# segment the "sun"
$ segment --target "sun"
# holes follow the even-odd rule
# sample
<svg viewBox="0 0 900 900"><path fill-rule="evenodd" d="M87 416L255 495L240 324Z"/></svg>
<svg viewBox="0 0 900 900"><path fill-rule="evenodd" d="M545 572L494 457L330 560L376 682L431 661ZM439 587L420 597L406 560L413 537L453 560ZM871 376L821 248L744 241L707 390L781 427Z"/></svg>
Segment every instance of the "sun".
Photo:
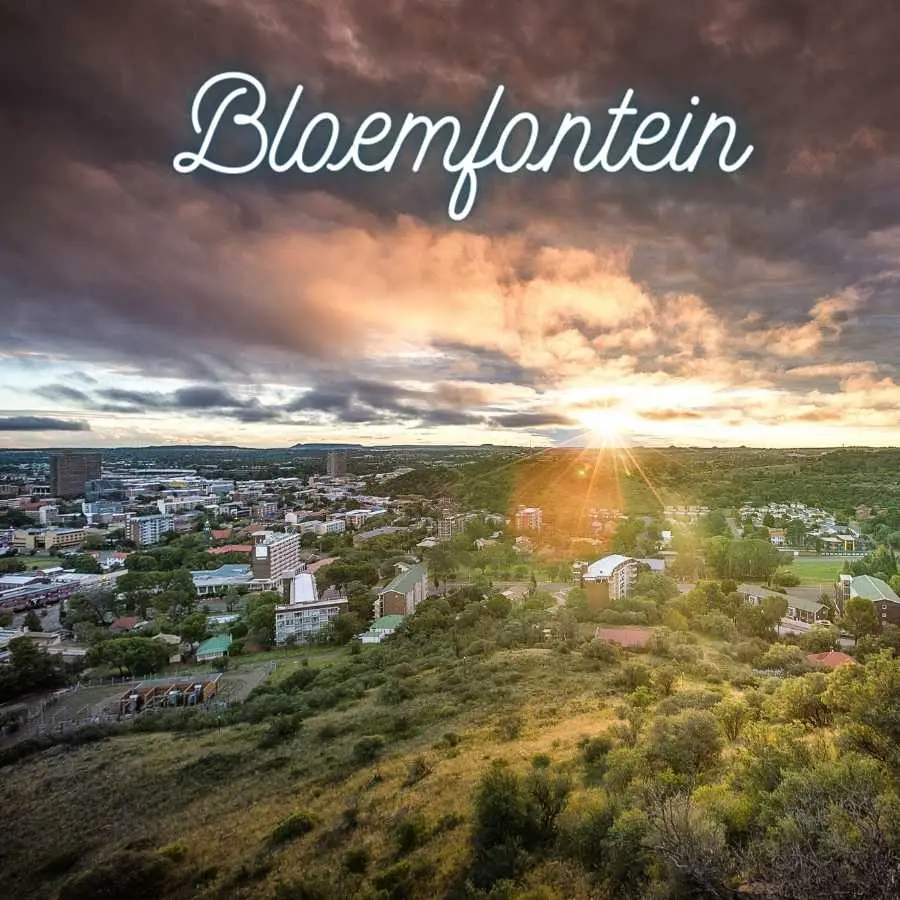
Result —
<svg viewBox="0 0 900 900"><path fill-rule="evenodd" d="M577 420L583 427L592 444L602 447L622 447L626 442L626 438L632 429L633 419L626 411L618 407L608 406L599 406L591 409L578 409L576 416Z"/></svg>

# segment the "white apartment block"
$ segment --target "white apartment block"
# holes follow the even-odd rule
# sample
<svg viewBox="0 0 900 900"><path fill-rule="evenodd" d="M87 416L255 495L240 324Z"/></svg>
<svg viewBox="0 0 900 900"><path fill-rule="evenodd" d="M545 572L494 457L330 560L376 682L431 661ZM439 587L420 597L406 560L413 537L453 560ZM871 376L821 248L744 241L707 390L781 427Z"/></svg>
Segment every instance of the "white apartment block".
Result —
<svg viewBox="0 0 900 900"><path fill-rule="evenodd" d="M315 523L315 533L320 536L328 534L334 534L346 532L346 524L344 520L340 519L333 519Z"/></svg>
<svg viewBox="0 0 900 900"><path fill-rule="evenodd" d="M290 589L290 603L276 607L275 614L276 644L283 644L292 639L298 642L307 642L318 634L343 612L347 610L348 602L344 594L322 598L319 597L314 576L309 573L300 573L293 578Z"/></svg>
<svg viewBox="0 0 900 900"><path fill-rule="evenodd" d="M126 522L126 537L139 546L146 546L158 543L162 540L164 534L175 530L175 525L173 515L160 515L133 517Z"/></svg>
<svg viewBox="0 0 900 900"><path fill-rule="evenodd" d="M260 531L253 534L252 572L255 579L270 581L293 576L303 568L300 558L300 535L296 533L283 533L268 531Z"/></svg>

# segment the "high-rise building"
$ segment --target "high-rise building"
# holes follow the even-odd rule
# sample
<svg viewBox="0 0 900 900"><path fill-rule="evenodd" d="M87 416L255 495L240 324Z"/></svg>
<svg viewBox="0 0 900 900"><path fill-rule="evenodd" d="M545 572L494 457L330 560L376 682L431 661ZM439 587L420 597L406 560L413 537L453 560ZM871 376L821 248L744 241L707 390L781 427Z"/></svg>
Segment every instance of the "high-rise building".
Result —
<svg viewBox="0 0 900 900"><path fill-rule="evenodd" d="M341 477L347 475L347 455L346 451L332 451L327 453L326 458L326 474L330 477Z"/></svg>
<svg viewBox="0 0 900 900"><path fill-rule="evenodd" d="M303 568L300 558L300 535L296 533L283 533L268 531L260 531L253 534L254 543L252 561L253 578L269 581L291 577L297 574Z"/></svg>
<svg viewBox="0 0 900 900"><path fill-rule="evenodd" d="M71 498L83 496L87 482L94 479L99 479L101 472L101 454L97 452L65 450L50 454L49 469L51 495L62 498Z"/></svg>
<svg viewBox="0 0 900 900"><path fill-rule="evenodd" d="M517 531L540 531L542 526L542 509L534 507L520 508L515 514L515 527Z"/></svg>
<svg viewBox="0 0 900 900"><path fill-rule="evenodd" d="M448 541L453 537L465 531L466 524L467 520L465 515L461 514L445 514L437 523L437 539L442 542Z"/></svg>

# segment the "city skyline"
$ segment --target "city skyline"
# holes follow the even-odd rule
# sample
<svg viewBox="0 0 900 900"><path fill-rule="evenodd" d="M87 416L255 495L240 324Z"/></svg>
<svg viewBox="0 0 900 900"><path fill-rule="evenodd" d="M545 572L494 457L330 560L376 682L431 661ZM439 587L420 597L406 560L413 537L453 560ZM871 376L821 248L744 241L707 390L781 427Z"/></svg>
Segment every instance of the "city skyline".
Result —
<svg viewBox="0 0 900 900"><path fill-rule="evenodd" d="M900 370L894 349L900 336L900 190L900 125L893 114L899 83L892 37L900 10L879 0L847 5L694 0L668 5L638 0L613 5L527 0L512 10L468 0L376 4L360 2L131 2L112 12L93 0L43 16L39 2L12 9L1 64L4 108L15 127L0 185L7 202L0 222L0 448L147 446L172 442L282 448L297 443L720 446L814 447L900 445ZM732 114L756 149L740 172L578 174L567 164L542 174L482 175L477 204L463 222L448 219L446 178L436 152L419 173L248 176L180 175L171 168L174 154L197 147L189 122L192 98L211 73L238 67L257 74L275 98L303 83L309 110L334 109L353 121L377 108L478 118L500 83L507 115L528 109L550 127L571 109L600 120L631 89L643 112L665 108L679 121L696 94L700 108Z"/></svg>

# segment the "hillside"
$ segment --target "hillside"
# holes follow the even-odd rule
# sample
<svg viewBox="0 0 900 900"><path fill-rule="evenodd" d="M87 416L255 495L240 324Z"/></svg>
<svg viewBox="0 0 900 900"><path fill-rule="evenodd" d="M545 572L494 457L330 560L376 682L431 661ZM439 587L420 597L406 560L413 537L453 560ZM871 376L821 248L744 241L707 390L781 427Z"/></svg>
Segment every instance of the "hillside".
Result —
<svg viewBox="0 0 900 900"><path fill-rule="evenodd" d="M243 898L513 898L728 897L741 884L763 897L812 898L838 877L841 897L890 898L890 878L900 874L900 843L889 812L898 802L897 698L888 687L900 677L900 662L873 653L866 665L828 675L807 673L802 650L779 643L654 630L647 651L626 652L591 638L593 624L542 612L456 595L427 603L389 642L377 647L287 651L270 681L227 710L144 713L133 732L96 729L76 744L5 751L1 795L4 809L17 811L0 866L8 896L77 900L102 897ZM700 587L685 599L658 597L706 630L730 624L706 609L706 596L725 607L722 593ZM809 870L791 847L796 840L827 858L825 869ZM843 837L849 828L871 838L848 846ZM542 633L553 618L555 638Z"/></svg>

